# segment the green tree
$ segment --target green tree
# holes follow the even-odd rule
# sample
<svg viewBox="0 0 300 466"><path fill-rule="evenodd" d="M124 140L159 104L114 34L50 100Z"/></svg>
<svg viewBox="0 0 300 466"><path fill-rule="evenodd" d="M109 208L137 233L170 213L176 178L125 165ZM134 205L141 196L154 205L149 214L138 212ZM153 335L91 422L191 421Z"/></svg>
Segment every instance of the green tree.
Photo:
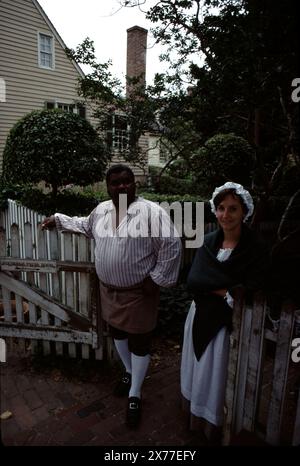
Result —
<svg viewBox="0 0 300 466"><path fill-rule="evenodd" d="M251 171L253 167L253 155L254 151L250 144L244 139L231 133L232 134L218 134L209 139L202 148L196 151L191 161L194 169L194 176L197 182L202 186L202 190L206 192L207 196L211 194L211 187L221 185L227 181L232 181L240 183L248 187L251 185Z"/></svg>
<svg viewBox="0 0 300 466"><path fill-rule="evenodd" d="M148 132L154 132L158 137L157 144L167 147L169 154L169 159L162 172L174 161L182 157L188 159L195 147L199 147L200 133L195 127L191 109L191 97L182 89L175 84L173 78L169 78L162 74L156 73L153 85L144 86L140 84L139 77L131 78L127 77L126 81L132 92L126 93L119 80L113 76L110 70L111 63L98 63L95 54L94 42L87 37L76 49L66 49L68 56L80 64L89 65L91 70L89 74L79 79L78 94L88 100L94 116L98 121L98 128L104 135L109 134L110 124L113 115L118 114L118 118L123 118L128 124L129 129L128 145L118 152L126 161L138 166L146 171L148 159L146 154L142 151L139 142L141 136ZM110 140L106 139L108 150Z"/></svg>
<svg viewBox="0 0 300 466"><path fill-rule="evenodd" d="M134 163L145 160L140 154L137 142L141 134L154 127L161 136L161 142L170 149L170 158L163 170L168 168L175 160L183 158L194 172L191 161L208 139L219 133L233 133L247 140L255 149L253 156L252 186L259 200L260 208L256 212L256 222L263 214L269 198L278 190L291 157L295 165L299 168L299 106L291 101L292 81L297 75L298 29L293 0L284 2L236 0L159 0L150 3L146 15L154 25L153 33L158 42L169 48L161 58L169 62L169 72L165 75L157 74L154 85L136 92L132 100L124 97L105 66L96 64L92 43L88 41L72 57L84 63L92 64L94 72L80 83L82 95L92 98L97 107L96 111L104 129L108 116L117 109L123 109L130 122L131 130L130 142L125 159ZM119 0L123 7L139 6L147 10L148 0ZM191 84L189 92L185 91L187 83Z"/></svg>
<svg viewBox="0 0 300 466"><path fill-rule="evenodd" d="M161 59L169 61L169 74L165 80L178 84L184 80L189 80L193 85L191 99L189 103L189 121L194 135L198 133L198 144L202 145L204 141L215 134L232 132L248 140L255 148L255 163L252 180L252 186L260 201L260 207L256 211L256 221L265 214L268 200L276 191L282 182L285 169L291 158L299 171L299 152L300 133L299 104L292 101L291 96L293 89L291 85L294 78L300 76L298 25L295 1L277 2L270 0L159 0L152 2L149 9L147 0L120 0L124 7L142 6L154 26L153 32L157 42L169 48ZM193 140L194 147L197 142L196 136Z"/></svg>
<svg viewBox="0 0 300 466"><path fill-rule="evenodd" d="M127 82L131 90L128 96L119 79L114 76L110 71L111 61L104 63L98 63L95 54L95 50L93 41L87 38L74 49L66 49L67 55L78 63L82 64L89 65L91 71L83 77L79 78L78 94L88 100L94 116L98 121L98 128L104 136L106 144L107 150L111 152L111 156L114 155L113 148L111 142L107 136L109 133L112 117L117 114L119 119L123 119L124 125L131 129L128 132L128 142L119 150L119 154L123 157L125 161L132 163L145 169L147 165L147 158L141 149L139 142L141 136L150 129L151 125L155 122L155 113L161 102L152 98L151 91L146 90L143 84L141 84L138 76L133 78L127 78Z"/></svg>
<svg viewBox="0 0 300 466"><path fill-rule="evenodd" d="M53 196L56 196L59 187L72 183L80 185L86 185L103 179L108 161L108 157L103 144L96 131L88 121L78 115L57 110L45 110L41 111L33 111L17 122L8 135L3 157L3 180L7 183L37 183L43 180L52 187Z"/></svg>

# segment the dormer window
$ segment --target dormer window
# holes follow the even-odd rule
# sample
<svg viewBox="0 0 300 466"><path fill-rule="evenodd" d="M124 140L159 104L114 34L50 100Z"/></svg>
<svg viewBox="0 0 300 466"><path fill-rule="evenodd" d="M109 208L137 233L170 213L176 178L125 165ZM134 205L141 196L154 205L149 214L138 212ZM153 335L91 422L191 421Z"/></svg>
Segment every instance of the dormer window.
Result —
<svg viewBox="0 0 300 466"><path fill-rule="evenodd" d="M49 69L54 69L54 40L53 36L48 35L41 33L38 34L38 39L39 67Z"/></svg>

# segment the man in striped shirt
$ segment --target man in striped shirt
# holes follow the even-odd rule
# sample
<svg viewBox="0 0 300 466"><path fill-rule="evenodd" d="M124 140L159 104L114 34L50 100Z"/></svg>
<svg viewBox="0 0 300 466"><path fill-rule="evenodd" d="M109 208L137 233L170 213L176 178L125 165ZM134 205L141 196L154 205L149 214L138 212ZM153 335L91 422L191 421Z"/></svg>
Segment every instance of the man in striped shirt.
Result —
<svg viewBox="0 0 300 466"><path fill-rule="evenodd" d="M126 416L126 421L129 427L134 428L138 425L141 413L141 388L149 365L151 337L157 322L160 286L167 287L174 286L177 280L181 261L181 241L176 230L167 213L155 203L136 196L136 188L134 175L131 169L125 165L119 164L110 167L106 175L107 191L112 199L99 204L88 217L70 217L58 213L44 220L42 228L56 228L63 231L82 233L95 240L95 264L100 283L102 317L108 324L117 351L124 366L125 372L115 390L115 396L129 395Z"/></svg>

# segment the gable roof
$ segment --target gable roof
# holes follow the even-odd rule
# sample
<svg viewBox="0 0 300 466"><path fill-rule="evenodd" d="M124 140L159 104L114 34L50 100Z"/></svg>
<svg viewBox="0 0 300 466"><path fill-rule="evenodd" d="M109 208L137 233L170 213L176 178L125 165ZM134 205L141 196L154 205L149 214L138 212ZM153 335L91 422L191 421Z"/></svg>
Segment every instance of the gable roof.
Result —
<svg viewBox="0 0 300 466"><path fill-rule="evenodd" d="M52 32L58 42L65 51L67 47L63 40L57 31L45 12L37 0L32 0L32 2L43 18ZM78 64L73 60L70 59L70 60L77 71L80 75L81 77L85 77L85 74Z"/></svg>

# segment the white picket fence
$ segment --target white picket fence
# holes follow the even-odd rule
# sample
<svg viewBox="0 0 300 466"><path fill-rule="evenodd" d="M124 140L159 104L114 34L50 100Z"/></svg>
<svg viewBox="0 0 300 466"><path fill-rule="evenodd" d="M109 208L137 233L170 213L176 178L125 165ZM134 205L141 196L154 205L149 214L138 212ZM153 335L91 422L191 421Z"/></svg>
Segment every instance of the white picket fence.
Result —
<svg viewBox="0 0 300 466"><path fill-rule="evenodd" d="M77 356L76 343L82 343L80 348L83 359L90 357L92 348L97 359L102 359L101 330L98 317L99 309L98 289L93 258L93 242L81 235L44 231L40 227L44 217L9 199L7 209L1 213L0 225L1 229L0 247L1 263L0 281L2 305L4 310L0 332L5 336L30 335L32 348L36 348L38 337L43 334L43 353L50 353L50 341L55 341L56 354L63 354L63 342L68 342L68 354L73 357ZM72 320L74 328L60 328ZM38 326L48 326L48 333L43 332L44 327L38 330ZM29 331L28 324L37 326ZM43 303L38 297L43 292ZM84 327L84 332L80 327Z"/></svg>

